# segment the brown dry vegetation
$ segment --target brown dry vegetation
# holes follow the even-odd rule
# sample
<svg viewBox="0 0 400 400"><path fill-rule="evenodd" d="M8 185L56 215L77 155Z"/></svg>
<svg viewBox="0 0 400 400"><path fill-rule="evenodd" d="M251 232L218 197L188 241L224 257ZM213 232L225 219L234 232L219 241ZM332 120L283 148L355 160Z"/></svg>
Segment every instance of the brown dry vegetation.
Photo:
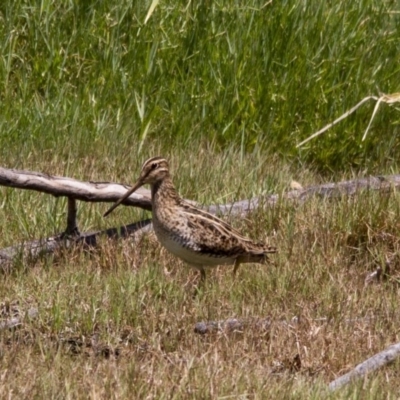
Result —
<svg viewBox="0 0 400 400"><path fill-rule="evenodd" d="M32 319L26 318L21 327L1 331L1 391L18 397L77 398L211 398L248 397L253 398L280 397L317 398L327 395L326 384L365 359L398 341L399 266L395 255L399 250L398 193L383 194L363 192L356 197L330 200L314 198L299 206L283 202L267 211L257 210L242 220L227 217L236 227L250 236L276 244L280 248L273 266L243 265L234 279L231 267L221 267L209 273L206 288L195 298L191 295L198 275L160 247L152 235L138 242L105 240L91 253L78 248L35 261L21 261L0 280L2 321L36 307L39 315ZM305 185L322 179L309 172L296 172L278 162L270 164L260 155L237 164L225 162L223 158L210 154L197 161L187 162L178 155L171 156L174 171L182 162L175 180L185 196L198 199L208 189L212 202L236 200L254 194L264 181L274 182L272 191L285 190L292 176ZM1 218L34 220L53 200L46 195L1 188L6 198L18 199L16 207L9 199L1 211ZM347 389L335 394L335 399L350 395L375 398L397 393L398 372L396 366L390 366ZM247 324L239 331L224 330L203 335L194 332L195 324L202 321L216 321L228 318L245 319ZM94 227L105 223L100 216L108 205L82 205L81 220L86 216ZM384 267L387 258L391 259L390 274L379 282L365 286L365 276L380 265ZM144 213L132 217L132 210L120 209L108 224L132 221ZM257 318L267 318L268 324L257 324ZM40 228L36 226L30 235L39 236ZM31 199L23 208L23 198ZM2 246L11 244L2 239ZM222 192L229 194L222 200ZM82 169L76 175L85 175Z"/></svg>

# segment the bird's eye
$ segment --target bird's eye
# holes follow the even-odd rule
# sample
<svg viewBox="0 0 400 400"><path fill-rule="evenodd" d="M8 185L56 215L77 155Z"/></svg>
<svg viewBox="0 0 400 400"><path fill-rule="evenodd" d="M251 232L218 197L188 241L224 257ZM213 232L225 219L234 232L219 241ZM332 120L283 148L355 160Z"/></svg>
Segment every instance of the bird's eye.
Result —
<svg viewBox="0 0 400 400"><path fill-rule="evenodd" d="M157 167L157 163L153 163L151 166L151 167L153 170Z"/></svg>

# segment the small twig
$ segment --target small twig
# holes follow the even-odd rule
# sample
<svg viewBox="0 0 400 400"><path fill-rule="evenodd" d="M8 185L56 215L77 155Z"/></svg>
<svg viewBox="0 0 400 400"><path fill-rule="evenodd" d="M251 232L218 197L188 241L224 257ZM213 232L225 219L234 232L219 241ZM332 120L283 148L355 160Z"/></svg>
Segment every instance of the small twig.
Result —
<svg viewBox="0 0 400 400"><path fill-rule="evenodd" d="M31 307L27 312L25 316L18 316L10 318L4 321L0 321L0 330L11 329L21 326L23 323L24 318L35 319L38 315L38 309L34 307Z"/></svg>
<svg viewBox="0 0 400 400"><path fill-rule="evenodd" d="M371 273L368 274L365 279L364 284L366 286L370 285L373 282L379 282L383 271L381 267L379 266L378 268Z"/></svg>
<svg viewBox="0 0 400 400"><path fill-rule="evenodd" d="M400 93L395 93L391 94L384 94L379 97L374 96L370 96L366 97L360 101L357 105L353 107L337 119L320 130L310 136L306 139L299 143L295 148L299 148L309 141L320 135L332 127L336 124L344 119L354 112L363 104L367 101L372 99L377 101L372 114L370 121L364 134L361 141L364 141L370 128L370 127L379 107L381 102L387 103L388 104L392 104L400 101Z"/></svg>
<svg viewBox="0 0 400 400"><path fill-rule="evenodd" d="M400 93L392 93L394 94L385 95L385 94L380 97L377 102L374 108L370 121L364 134L362 138L362 141L364 141L366 137L373 120L381 102L387 103L388 104L392 104L400 101Z"/></svg>
<svg viewBox="0 0 400 400"><path fill-rule="evenodd" d="M391 268L392 260L393 259L387 258L385 262L385 267L383 268L379 266L371 273L369 273L366 277L364 281L364 285L365 287L369 285L374 282L379 282L383 279L388 278L391 272Z"/></svg>
<svg viewBox="0 0 400 400"><path fill-rule="evenodd" d="M383 98L384 97L380 97L377 101L377 102L374 108L371 118L364 134L361 141L363 142L365 139L369 130L373 120L381 102L382 102Z"/></svg>
<svg viewBox="0 0 400 400"><path fill-rule="evenodd" d="M296 146L297 149L309 141L320 135L350 115L354 112L363 104L369 100L373 99L379 101L379 100L380 99L375 96L368 96L361 100L357 105L353 107L331 123L325 126L325 127L313 134L309 137L301 142Z"/></svg>
<svg viewBox="0 0 400 400"><path fill-rule="evenodd" d="M257 327L265 329L269 329L271 325L271 320L268 318L259 318L243 319L229 318L229 319L217 321L206 321L200 322L195 324L194 332L202 335L215 332L219 332L223 331L227 332L238 331L243 331L247 327Z"/></svg>

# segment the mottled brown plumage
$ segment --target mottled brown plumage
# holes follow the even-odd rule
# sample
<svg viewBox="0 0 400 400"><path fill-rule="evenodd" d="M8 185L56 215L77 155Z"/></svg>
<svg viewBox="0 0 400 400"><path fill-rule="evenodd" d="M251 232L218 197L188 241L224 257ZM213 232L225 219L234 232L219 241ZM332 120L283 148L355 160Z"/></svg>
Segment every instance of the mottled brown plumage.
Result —
<svg viewBox="0 0 400 400"><path fill-rule="evenodd" d="M154 157L149 159L143 164L140 176L135 185L103 215L106 216L141 186L145 184L150 184L152 201L153 225L156 235L162 245L169 251L200 271L202 280L205 280L205 268L220 265L234 265L234 273L240 264L250 262L263 263L268 261L268 253L276 253L276 247L254 242L250 239L243 236L228 224L219 218L188 203L178 195L172 181L167 160L161 157Z"/></svg>

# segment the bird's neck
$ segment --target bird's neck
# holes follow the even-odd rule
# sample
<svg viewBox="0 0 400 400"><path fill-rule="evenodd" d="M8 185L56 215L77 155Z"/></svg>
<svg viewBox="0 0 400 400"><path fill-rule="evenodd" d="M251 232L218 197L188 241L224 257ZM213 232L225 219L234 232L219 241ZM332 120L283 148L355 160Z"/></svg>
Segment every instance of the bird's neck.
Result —
<svg viewBox="0 0 400 400"><path fill-rule="evenodd" d="M176 190L171 178L168 176L163 179L151 185L151 195L153 207L158 207L158 205L163 204L167 201L179 202L180 198Z"/></svg>

